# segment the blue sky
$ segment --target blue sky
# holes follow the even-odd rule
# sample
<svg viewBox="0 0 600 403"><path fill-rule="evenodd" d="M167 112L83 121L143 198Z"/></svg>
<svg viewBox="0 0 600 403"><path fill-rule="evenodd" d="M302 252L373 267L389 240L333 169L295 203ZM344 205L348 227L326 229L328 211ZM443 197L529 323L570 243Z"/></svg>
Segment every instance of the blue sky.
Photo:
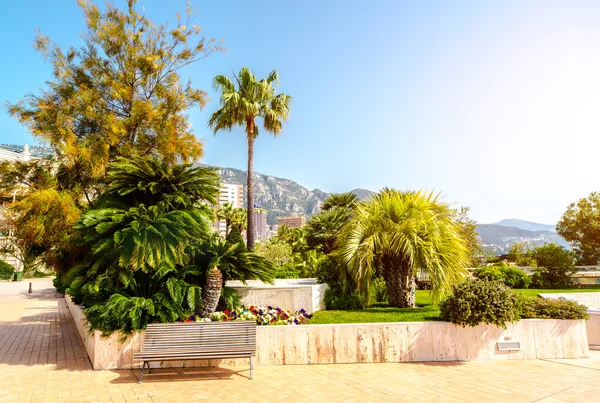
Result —
<svg viewBox="0 0 600 403"><path fill-rule="evenodd" d="M198 87L209 91L212 101L204 110L188 112L197 136L205 142L205 163L245 169L246 159L245 138L241 129L213 137L206 125L209 114L218 108L218 95L212 91L211 78L248 65L259 77L276 68L281 75L280 90L293 96L292 115L282 135L275 139L263 133L256 144L255 168L258 172L292 179L306 187L337 193L359 187L375 190L385 186L406 189L422 188L439 190L446 201L471 207L473 218L484 223L512 217L554 224L569 203L597 189L600 112L600 3L591 1L414 2L394 1L255 1L252 6L236 1L194 1L190 4L200 12L195 23L203 27L206 36L224 40L229 53L215 54L182 72ZM16 102L27 93L40 91L50 76L50 67L31 45L37 28L63 46L80 45L84 22L76 1L37 1L0 3L3 61L0 65L0 102ZM185 1L141 0L148 16L155 22L175 21L175 12L185 10ZM35 143L29 133L3 111L0 115L0 143ZM126 1L114 1L122 7Z"/></svg>

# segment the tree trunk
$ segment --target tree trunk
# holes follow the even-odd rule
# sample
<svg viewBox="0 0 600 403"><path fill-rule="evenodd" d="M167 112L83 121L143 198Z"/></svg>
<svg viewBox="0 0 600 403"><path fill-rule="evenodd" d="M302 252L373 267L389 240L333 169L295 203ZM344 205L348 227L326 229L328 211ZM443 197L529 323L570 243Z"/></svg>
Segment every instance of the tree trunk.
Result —
<svg viewBox="0 0 600 403"><path fill-rule="evenodd" d="M216 309L219 301L223 284L223 277L222 273L218 267L214 266L209 273L205 286L202 291L202 303L199 315L203 318L210 318Z"/></svg>
<svg viewBox="0 0 600 403"><path fill-rule="evenodd" d="M388 299L390 307L407 308L415 308L416 295L415 293L416 287L412 270L404 264L398 265L391 264L389 262L385 262L384 273L388 295Z"/></svg>
<svg viewBox="0 0 600 403"><path fill-rule="evenodd" d="M229 220L226 220L225 236L225 237L229 234L230 222Z"/></svg>
<svg viewBox="0 0 600 403"><path fill-rule="evenodd" d="M248 130L248 158L247 181L247 249L254 249L255 239L254 205L253 178L253 166L254 144L254 122L252 121Z"/></svg>

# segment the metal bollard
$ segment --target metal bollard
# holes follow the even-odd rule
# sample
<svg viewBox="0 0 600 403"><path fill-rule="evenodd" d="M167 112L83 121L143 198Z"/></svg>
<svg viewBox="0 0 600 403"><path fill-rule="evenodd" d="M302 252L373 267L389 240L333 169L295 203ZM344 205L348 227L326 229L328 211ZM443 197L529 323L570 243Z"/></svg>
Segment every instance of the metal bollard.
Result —
<svg viewBox="0 0 600 403"><path fill-rule="evenodd" d="M29 285L29 289L28 292L31 293L32 293L32 284L30 281Z"/></svg>

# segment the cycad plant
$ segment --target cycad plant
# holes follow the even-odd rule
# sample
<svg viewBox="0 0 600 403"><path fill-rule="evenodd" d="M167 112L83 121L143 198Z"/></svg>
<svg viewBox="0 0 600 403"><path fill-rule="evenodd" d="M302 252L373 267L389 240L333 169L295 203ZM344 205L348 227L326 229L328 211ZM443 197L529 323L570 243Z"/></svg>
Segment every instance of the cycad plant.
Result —
<svg viewBox="0 0 600 403"><path fill-rule="evenodd" d="M247 208L251 213L254 208L253 165L255 139L259 134L259 124L257 120L261 119L264 130L276 136L283 131L283 123L289 116L291 97L285 94L275 94L279 77L277 71L273 70L266 79L258 80L248 67L243 67L239 73L234 76L234 81L224 75L216 76L213 82L215 89L221 93L221 108L212 114L209 120L209 126L215 134L221 130L230 130L235 126L241 126L245 127L248 149L247 192ZM254 248L255 232L254 214L247 214L247 238L248 248Z"/></svg>
<svg viewBox="0 0 600 403"><path fill-rule="evenodd" d="M123 333L129 333L134 330L144 329L148 323L156 322L165 323L173 322L180 318L190 315L200 306L201 296L201 288L192 282L200 277L198 271L186 270L165 265L150 275L141 271L129 272L122 271L119 276L121 283L119 287L109 287L111 294L105 302L91 306L85 311L92 328L102 330L105 336L116 330L120 330Z"/></svg>
<svg viewBox="0 0 600 403"><path fill-rule="evenodd" d="M367 202L359 203L355 209L354 216L341 235L342 255L346 263L349 274L362 290L367 290L372 280L379 271L386 282L390 305L396 307L415 307L415 274L426 273L431 283L431 292L435 301L448 292L451 286L464 278L468 257L464 239L462 238L460 225L454 220L452 210L431 193L417 192L402 192L391 189L385 189Z"/></svg>
<svg viewBox="0 0 600 403"><path fill-rule="evenodd" d="M206 274L206 279L203 289L201 308L198 313L201 317L210 317L217 307L224 283L228 280L239 280L244 281L254 279L270 282L273 280L276 268L273 263L246 249L244 243L231 243L215 234L206 242L198 246L193 263L195 267L201 268Z"/></svg>
<svg viewBox="0 0 600 403"><path fill-rule="evenodd" d="M136 157L131 160L121 159L109 166L109 185L105 191L75 225L81 248L87 248L86 258L67 273L69 291L77 302L89 307L95 306L91 314L95 319L90 319L92 326L106 331L120 329L126 331L144 327L148 321L172 321L198 306L200 275L184 268L189 264L192 247L207 240L211 234L210 225L214 218L211 210L203 201L216 203L219 177L214 170L183 165L173 165L148 157ZM185 304L180 304L181 296L185 294Z"/></svg>

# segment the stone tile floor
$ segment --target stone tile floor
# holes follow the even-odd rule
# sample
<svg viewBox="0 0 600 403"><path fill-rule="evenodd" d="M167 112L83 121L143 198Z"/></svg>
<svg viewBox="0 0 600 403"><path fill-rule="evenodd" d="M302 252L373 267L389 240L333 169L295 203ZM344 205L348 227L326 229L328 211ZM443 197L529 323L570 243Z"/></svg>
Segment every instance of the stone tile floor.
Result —
<svg viewBox="0 0 600 403"><path fill-rule="evenodd" d="M135 374L130 371L93 371L64 301L54 292L50 279L37 279L33 282L33 294L27 292L28 282L0 282L0 402L283 402L485 402L600 402L600 352L593 352L590 359L568 360L540 360L495 362L372 364L255 367L254 381L248 381L246 368L162 369L146 377L142 385L137 384Z"/></svg>

